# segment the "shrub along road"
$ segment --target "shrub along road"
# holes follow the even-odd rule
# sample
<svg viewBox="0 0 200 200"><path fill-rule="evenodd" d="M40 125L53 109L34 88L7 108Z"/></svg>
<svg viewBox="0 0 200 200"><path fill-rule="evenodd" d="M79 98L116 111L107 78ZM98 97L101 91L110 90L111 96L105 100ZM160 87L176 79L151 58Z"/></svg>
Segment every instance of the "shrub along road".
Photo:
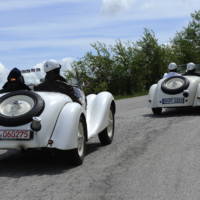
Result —
<svg viewBox="0 0 200 200"><path fill-rule="evenodd" d="M200 193L199 187L200 181L200 111L188 110L172 110L166 111L161 117L156 117L151 114L151 110L147 106L147 96L127 99L117 101L116 128L114 142L110 145L104 147L100 146L98 139L94 138L87 146L87 155L82 166L76 167L72 167L66 163L68 157L60 157L57 159L48 152L43 152L37 151L24 153L13 151L1 151L0 156L0 199L35 200L64 200L68 199L73 200L153 200L161 199L168 200L176 200L200 199Z"/></svg>

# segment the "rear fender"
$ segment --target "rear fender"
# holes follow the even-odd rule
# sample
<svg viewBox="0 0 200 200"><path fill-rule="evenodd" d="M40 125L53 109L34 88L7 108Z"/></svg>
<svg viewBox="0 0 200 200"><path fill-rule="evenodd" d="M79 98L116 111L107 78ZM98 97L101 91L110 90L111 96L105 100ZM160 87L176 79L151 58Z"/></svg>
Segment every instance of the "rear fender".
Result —
<svg viewBox="0 0 200 200"><path fill-rule="evenodd" d="M74 103L67 103L62 110L57 120L57 122L55 128L51 137L51 139L53 142L53 144L51 145L47 145L50 147L64 150L77 148L77 142L78 126L80 119L80 118L82 114L85 115L84 112L83 108L79 105L81 104L76 103L72 102Z"/></svg>
<svg viewBox="0 0 200 200"><path fill-rule="evenodd" d="M88 130L88 138L90 138L96 135L106 128L108 125L108 118L111 105L113 108L113 112L115 113L116 106L115 105L114 99L111 93L107 92L102 92L98 94L97 95L93 94L87 96L87 111L86 118Z"/></svg>
<svg viewBox="0 0 200 200"><path fill-rule="evenodd" d="M148 99L149 98L148 100L150 108L151 107L155 107L153 105L155 104L156 100L156 90L158 85L157 84L153 84L150 88L149 93Z"/></svg>

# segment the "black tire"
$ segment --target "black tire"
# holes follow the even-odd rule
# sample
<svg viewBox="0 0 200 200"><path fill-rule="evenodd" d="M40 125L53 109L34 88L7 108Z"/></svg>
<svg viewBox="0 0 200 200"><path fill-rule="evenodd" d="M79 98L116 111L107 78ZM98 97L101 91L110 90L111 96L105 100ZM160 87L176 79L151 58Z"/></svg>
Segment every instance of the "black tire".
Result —
<svg viewBox="0 0 200 200"><path fill-rule="evenodd" d="M177 94L183 92L183 90L187 89L189 86L189 80L186 78L182 76L173 76L171 77L170 77L166 79L162 82L161 87L162 91L167 94ZM174 79L177 78L182 79L184 83L183 84L181 87L174 89L170 89L166 87L166 83L172 79Z"/></svg>
<svg viewBox="0 0 200 200"><path fill-rule="evenodd" d="M69 151L70 161L71 164L77 166L82 164L85 156L86 148L86 140L87 130L85 120L82 118L81 117L79 124L79 131L78 135L82 129L83 132L82 133L83 139L82 144L82 148L84 149L80 150L79 146L75 149ZM78 144L80 138L76 138L78 139Z"/></svg>
<svg viewBox="0 0 200 200"><path fill-rule="evenodd" d="M112 125L110 122L109 126L100 133L99 134L98 136L100 141L102 145L107 145L111 144L114 136L115 120L114 114L114 110L111 106L109 116L110 117L109 120L112 120Z"/></svg>
<svg viewBox="0 0 200 200"><path fill-rule="evenodd" d="M25 124L31 122L33 117L35 116L39 116L42 112L44 109L45 105L44 101L39 95L35 93L30 91L21 90L19 91L11 92L6 94L1 97L0 98L0 106L6 100L11 97L18 96L18 95L27 96L33 100L34 104L31 110L30 110L24 114L17 116L7 116L1 113L0 114L0 125L5 126L17 126Z"/></svg>
<svg viewBox="0 0 200 200"><path fill-rule="evenodd" d="M162 108L152 108L152 111L154 115L161 115L162 112Z"/></svg>

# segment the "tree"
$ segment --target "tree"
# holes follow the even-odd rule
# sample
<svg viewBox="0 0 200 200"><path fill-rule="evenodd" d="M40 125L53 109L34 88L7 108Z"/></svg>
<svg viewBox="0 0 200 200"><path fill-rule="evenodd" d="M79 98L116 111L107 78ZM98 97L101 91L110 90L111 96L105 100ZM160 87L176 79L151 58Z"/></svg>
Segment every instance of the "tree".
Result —
<svg viewBox="0 0 200 200"><path fill-rule="evenodd" d="M84 83L85 87L85 90L86 94L89 93L97 93L103 90L109 90L109 85L108 87L111 78L112 72L112 61L110 57L111 57L109 49L105 44L98 42L96 43L91 45L93 48L94 52L90 52L86 53L86 55L78 61L74 62L72 66L72 70L68 70L66 73L67 79L75 78L78 76L80 80L80 82Z"/></svg>
<svg viewBox="0 0 200 200"><path fill-rule="evenodd" d="M122 42L119 40L113 45L109 47L103 43L98 42L91 45L94 51L86 53L86 55L78 61L73 63L72 70L67 72L68 79L78 76L81 81L85 83L85 89L86 93L96 93L105 90L111 91L115 95L129 95L134 93L148 90L150 86L161 78L166 70L167 63L169 59L167 59L167 54L170 50L170 48L162 45L159 45L154 33L152 31L145 29L144 34L141 40L135 43L130 41Z"/></svg>
<svg viewBox="0 0 200 200"><path fill-rule="evenodd" d="M150 86L151 85L159 80L163 75L163 74L166 70L167 61L166 56L166 51L167 53L165 46L161 45L158 44L158 41L155 36L154 32L147 29L145 29L144 34L141 40L137 42L137 53L135 56L135 62L139 69L137 70L144 74L143 75L142 81L144 85L144 90L148 90Z"/></svg>
<svg viewBox="0 0 200 200"><path fill-rule="evenodd" d="M178 63L183 64L190 62L199 63L200 63L200 18L200 10L198 11L196 11L192 14L191 15L192 19L191 22L189 22L188 26L184 28L181 32L178 32L172 42L172 47Z"/></svg>

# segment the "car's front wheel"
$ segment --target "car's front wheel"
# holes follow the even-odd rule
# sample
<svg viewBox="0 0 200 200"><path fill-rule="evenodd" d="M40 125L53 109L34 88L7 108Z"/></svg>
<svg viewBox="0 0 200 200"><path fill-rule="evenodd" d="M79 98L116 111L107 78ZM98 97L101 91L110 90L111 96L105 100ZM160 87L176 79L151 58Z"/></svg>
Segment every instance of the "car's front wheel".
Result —
<svg viewBox="0 0 200 200"><path fill-rule="evenodd" d="M74 165L81 165L83 162L85 154L86 148L86 126L85 121L82 117L79 122L78 128L77 139L77 148L70 151L71 156L70 154L71 163Z"/></svg>
<svg viewBox="0 0 200 200"><path fill-rule="evenodd" d="M100 141L102 145L106 145L111 144L114 136L114 130L115 124L114 111L111 106L109 113L108 120L108 124L107 128L100 133L99 134L98 136Z"/></svg>

